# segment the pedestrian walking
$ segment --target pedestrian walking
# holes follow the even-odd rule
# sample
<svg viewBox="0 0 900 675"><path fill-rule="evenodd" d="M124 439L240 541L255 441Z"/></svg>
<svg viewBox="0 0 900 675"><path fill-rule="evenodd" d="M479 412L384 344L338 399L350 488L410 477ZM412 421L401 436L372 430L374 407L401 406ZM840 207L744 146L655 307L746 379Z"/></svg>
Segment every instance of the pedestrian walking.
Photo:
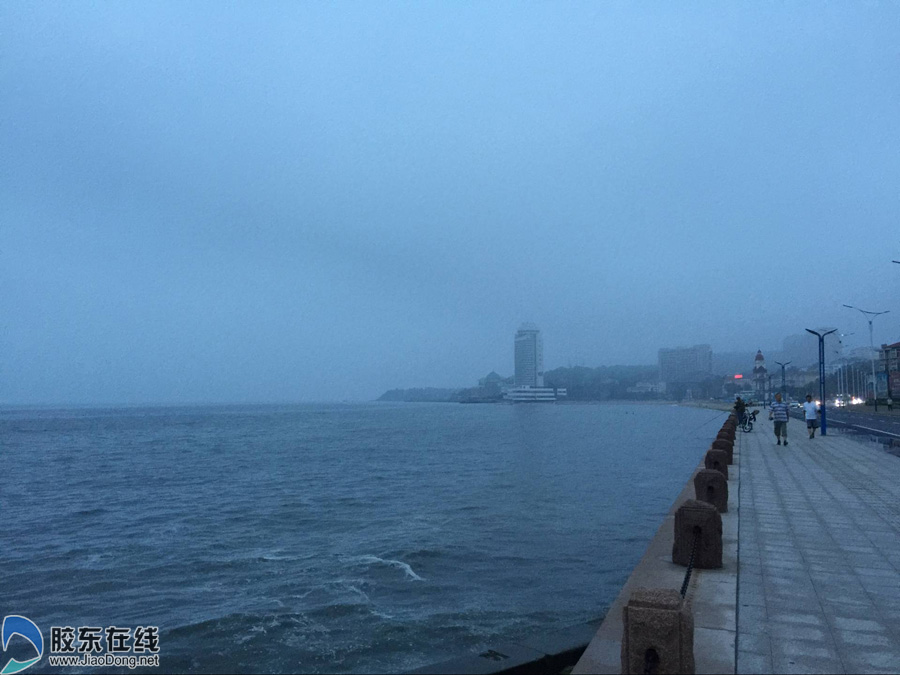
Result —
<svg viewBox="0 0 900 675"><path fill-rule="evenodd" d="M782 437L784 446L788 445L787 434L787 425L789 418L789 408L787 404L782 401L781 393L775 393L775 400L770 406L770 414L769 419L774 421L774 431L777 441L777 445L782 445Z"/></svg>
<svg viewBox="0 0 900 675"><path fill-rule="evenodd" d="M893 405L893 401L891 397L888 397L886 403L887 403L888 411L892 413Z"/></svg>
<svg viewBox="0 0 900 675"><path fill-rule="evenodd" d="M806 397L806 401L803 406L807 427L809 434L809 438L813 439L815 434L815 430L818 425L817 415L820 409L812 399L812 396L808 394Z"/></svg>

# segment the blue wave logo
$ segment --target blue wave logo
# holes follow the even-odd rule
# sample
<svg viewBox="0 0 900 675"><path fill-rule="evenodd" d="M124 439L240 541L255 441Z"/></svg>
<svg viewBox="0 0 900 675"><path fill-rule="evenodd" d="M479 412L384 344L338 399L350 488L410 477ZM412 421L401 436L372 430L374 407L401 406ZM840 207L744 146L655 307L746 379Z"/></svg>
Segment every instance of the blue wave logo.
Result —
<svg viewBox="0 0 900 675"><path fill-rule="evenodd" d="M0 675L21 672L40 660L43 654L44 641L38 626L28 618L17 615L9 615L3 618L2 629L2 646L4 653L12 637L18 635L28 641L37 652L37 657L22 661L11 658L0 671Z"/></svg>

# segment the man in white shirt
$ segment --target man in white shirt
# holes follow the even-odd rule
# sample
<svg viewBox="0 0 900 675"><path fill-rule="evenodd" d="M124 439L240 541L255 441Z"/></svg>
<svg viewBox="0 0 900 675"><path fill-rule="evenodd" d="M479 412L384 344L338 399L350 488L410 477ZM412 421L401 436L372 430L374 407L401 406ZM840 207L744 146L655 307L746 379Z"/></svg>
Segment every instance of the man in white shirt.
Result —
<svg viewBox="0 0 900 675"><path fill-rule="evenodd" d="M817 418L818 408L815 402L812 401L812 397L808 394L806 397L806 401L803 405L810 440L814 438L816 426L817 426Z"/></svg>

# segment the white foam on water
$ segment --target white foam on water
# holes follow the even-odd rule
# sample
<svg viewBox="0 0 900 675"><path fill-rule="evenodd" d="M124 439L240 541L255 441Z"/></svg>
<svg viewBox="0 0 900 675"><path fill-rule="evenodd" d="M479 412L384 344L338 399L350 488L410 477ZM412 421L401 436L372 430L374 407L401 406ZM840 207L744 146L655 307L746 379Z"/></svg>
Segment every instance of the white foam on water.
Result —
<svg viewBox="0 0 900 675"><path fill-rule="evenodd" d="M367 603L371 603L372 602L369 596L361 589L354 585L350 584L346 584L344 587L351 592L355 594L362 599Z"/></svg>
<svg viewBox="0 0 900 675"><path fill-rule="evenodd" d="M333 595L348 592L368 604L372 603L371 599L361 587L365 582L361 579L337 579L318 584L301 594L294 594L289 597L296 599L304 599L311 594L318 591Z"/></svg>
<svg viewBox="0 0 900 675"><path fill-rule="evenodd" d="M424 581L424 579L414 572L410 565L402 561L388 559L386 560L373 555L365 555L358 558L359 562L366 564L383 564L398 568L403 570L408 578L413 581Z"/></svg>

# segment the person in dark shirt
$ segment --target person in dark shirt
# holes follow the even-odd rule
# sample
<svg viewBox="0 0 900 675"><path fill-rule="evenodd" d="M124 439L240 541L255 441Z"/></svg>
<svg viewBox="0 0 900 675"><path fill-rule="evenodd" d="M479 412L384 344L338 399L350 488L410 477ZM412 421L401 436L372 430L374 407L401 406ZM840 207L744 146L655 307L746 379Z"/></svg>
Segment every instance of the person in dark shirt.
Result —
<svg viewBox="0 0 900 675"><path fill-rule="evenodd" d="M737 416L738 422L739 424L743 424L745 415L746 407L745 403L740 396L738 396L734 405L734 410Z"/></svg>

